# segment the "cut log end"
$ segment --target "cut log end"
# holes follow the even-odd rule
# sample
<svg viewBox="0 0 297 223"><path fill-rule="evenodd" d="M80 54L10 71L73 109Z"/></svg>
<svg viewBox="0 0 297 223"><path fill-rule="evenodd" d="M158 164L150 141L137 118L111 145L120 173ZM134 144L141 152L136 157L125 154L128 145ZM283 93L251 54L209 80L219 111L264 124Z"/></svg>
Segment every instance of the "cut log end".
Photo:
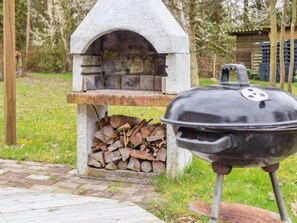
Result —
<svg viewBox="0 0 297 223"><path fill-rule="evenodd" d="M89 156L88 159L88 165L91 166L98 168L102 168L102 167L101 163Z"/></svg>
<svg viewBox="0 0 297 223"><path fill-rule="evenodd" d="M128 162L126 161L120 161L118 164L118 168L121 170L127 170L128 168Z"/></svg>
<svg viewBox="0 0 297 223"><path fill-rule="evenodd" d="M153 172L158 174L163 173L167 172L166 171L166 167L165 163L161 162L153 162Z"/></svg>
<svg viewBox="0 0 297 223"><path fill-rule="evenodd" d="M110 170L117 170L118 168L116 164L114 163L110 163L106 165L105 169Z"/></svg>
<svg viewBox="0 0 297 223"><path fill-rule="evenodd" d="M133 171L140 172L141 170L141 164L139 160L134 158L130 158L130 160L127 168Z"/></svg>
<svg viewBox="0 0 297 223"><path fill-rule="evenodd" d="M148 161L145 161L141 163L141 168L142 172L143 172L147 173L152 172L153 168L152 167L152 163Z"/></svg>

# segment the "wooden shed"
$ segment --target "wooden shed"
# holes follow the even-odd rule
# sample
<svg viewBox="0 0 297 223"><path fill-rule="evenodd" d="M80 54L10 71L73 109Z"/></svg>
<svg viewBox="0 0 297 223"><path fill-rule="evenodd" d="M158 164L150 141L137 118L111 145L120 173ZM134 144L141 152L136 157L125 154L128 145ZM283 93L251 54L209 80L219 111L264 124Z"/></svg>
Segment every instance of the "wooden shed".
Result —
<svg viewBox="0 0 297 223"><path fill-rule="evenodd" d="M229 32L229 35L231 35L236 37L236 62L244 64L248 69L257 69L259 64L261 61L261 52L257 44L255 44L261 42L266 41L270 41L270 27L266 27L266 28L255 29L235 30ZM290 27L286 27L285 37L285 41L286 40L290 38ZM278 27L277 30L277 39L279 42L280 36L280 27ZM297 25L295 28L295 39L297 39Z"/></svg>

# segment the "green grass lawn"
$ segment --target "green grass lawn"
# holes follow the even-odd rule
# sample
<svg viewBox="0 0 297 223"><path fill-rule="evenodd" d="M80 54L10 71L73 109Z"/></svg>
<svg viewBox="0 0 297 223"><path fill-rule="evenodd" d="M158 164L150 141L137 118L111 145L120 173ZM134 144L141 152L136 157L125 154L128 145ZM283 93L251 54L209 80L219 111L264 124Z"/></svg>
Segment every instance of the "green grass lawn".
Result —
<svg viewBox="0 0 297 223"><path fill-rule="evenodd" d="M75 106L67 105L65 94L71 90L71 79L63 79L64 75L53 75L49 78L40 78L40 73L27 78L17 79L17 139L18 145L14 148L3 145L3 127L4 123L3 116L3 83L0 83L0 129L1 127L0 144L1 148L0 153L0 157L22 160L31 160L44 162L63 163L75 164L75 156ZM44 76L49 77L49 75Z"/></svg>
<svg viewBox="0 0 297 223"><path fill-rule="evenodd" d="M17 79L17 127L18 145L14 147L5 146L3 140L4 123L3 106L3 83L0 81L0 157L5 159L28 160L55 163L67 163L75 167L76 159L76 106L66 104L66 93L71 91L71 74L31 74L27 78ZM174 178L162 176L157 179L156 186L163 196L162 200L151 204L150 209L153 213L169 222L177 222L180 216L194 216L187 208L187 204L192 201L199 200L211 202L214 184L215 176L207 162L194 158L193 163L186 171L184 175ZM253 169L235 169L225 179L222 200L256 206L274 211L278 211L272 195L272 191L268 175L257 167ZM282 162L278 175L288 212L293 221L297 223L297 156L295 155ZM121 107L114 106L109 109L109 114L122 114L136 116L142 118L153 118L156 122L164 112L165 108ZM214 81L202 79L201 85L215 84ZM297 84L294 84L293 94L297 94ZM207 222L203 218L198 221ZM267 83L257 82L263 85Z"/></svg>
<svg viewBox="0 0 297 223"><path fill-rule="evenodd" d="M55 163L67 163L75 166L76 160L76 106L67 104L66 101L66 94L71 91L71 74L39 74L35 73L29 75L27 78L17 79L17 141L18 145L14 147L4 146L4 135L3 92L3 82L0 83L0 157L9 159L26 160ZM160 114L164 113L165 108L123 107L113 106L109 108L109 114L123 114L145 118L152 118L156 121L159 121Z"/></svg>

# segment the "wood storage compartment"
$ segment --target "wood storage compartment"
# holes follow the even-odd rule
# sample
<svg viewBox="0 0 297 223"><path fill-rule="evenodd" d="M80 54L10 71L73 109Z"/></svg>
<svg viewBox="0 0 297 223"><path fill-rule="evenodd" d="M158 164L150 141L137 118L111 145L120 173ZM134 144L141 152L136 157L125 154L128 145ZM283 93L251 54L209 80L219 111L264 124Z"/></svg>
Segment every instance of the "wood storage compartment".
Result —
<svg viewBox="0 0 297 223"><path fill-rule="evenodd" d="M159 123L151 124L151 120L147 120L145 119L141 120L135 117L131 117L122 115L108 116L107 115L96 123L97 129L93 139L92 150L88 158L88 166L96 168L110 170L126 170L138 172L151 173L159 174L166 171L167 150L166 131L166 125Z"/></svg>

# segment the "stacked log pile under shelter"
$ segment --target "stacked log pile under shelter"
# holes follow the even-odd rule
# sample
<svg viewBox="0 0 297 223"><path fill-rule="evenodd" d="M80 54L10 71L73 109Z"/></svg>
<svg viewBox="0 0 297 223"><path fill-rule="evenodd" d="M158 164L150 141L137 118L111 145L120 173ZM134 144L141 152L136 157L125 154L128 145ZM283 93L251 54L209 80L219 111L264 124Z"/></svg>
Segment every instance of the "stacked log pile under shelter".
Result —
<svg viewBox="0 0 297 223"><path fill-rule="evenodd" d="M145 119L141 120L137 118L121 115L107 116L107 115L96 123L98 131L95 133L93 141L92 150L88 158L88 165L97 168L104 168L110 170L128 170L132 171L150 173L150 172L159 173L166 171L167 148L166 133L166 125L161 123L151 124L151 120L147 120Z"/></svg>

